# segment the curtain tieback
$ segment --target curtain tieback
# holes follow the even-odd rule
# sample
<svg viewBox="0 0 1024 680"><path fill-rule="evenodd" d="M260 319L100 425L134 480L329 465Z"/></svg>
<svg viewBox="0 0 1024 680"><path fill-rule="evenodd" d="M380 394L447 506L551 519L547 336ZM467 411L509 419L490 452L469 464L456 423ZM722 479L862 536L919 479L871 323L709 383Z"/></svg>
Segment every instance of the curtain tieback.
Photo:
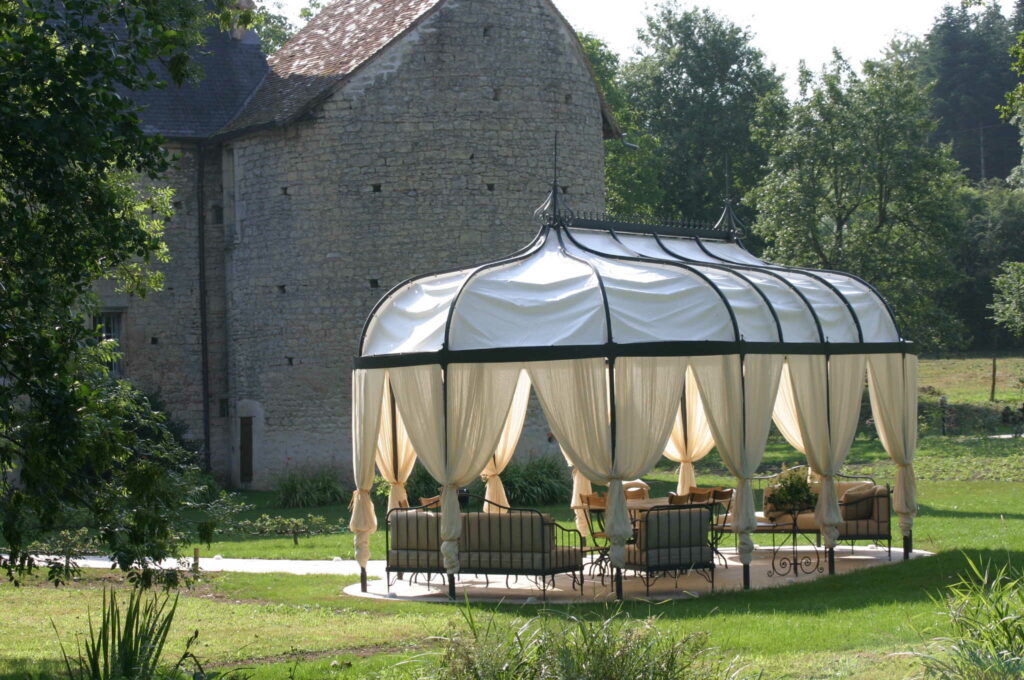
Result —
<svg viewBox="0 0 1024 680"><path fill-rule="evenodd" d="M499 476L497 474L493 474L481 473L480 475L480 479L486 484L491 478Z"/></svg>
<svg viewBox="0 0 1024 680"><path fill-rule="evenodd" d="M358 499L360 495L370 496L371 492L370 490L356 489L353 493L349 506L350 511L354 510Z"/></svg>
<svg viewBox="0 0 1024 680"><path fill-rule="evenodd" d="M907 462L909 463L895 463L896 466L900 468L905 468L912 467L913 463L911 462Z"/></svg>
<svg viewBox="0 0 1024 680"><path fill-rule="evenodd" d="M392 482L389 482L390 486L393 487L404 487L406 486L406 482L402 481L396 481Z"/></svg>

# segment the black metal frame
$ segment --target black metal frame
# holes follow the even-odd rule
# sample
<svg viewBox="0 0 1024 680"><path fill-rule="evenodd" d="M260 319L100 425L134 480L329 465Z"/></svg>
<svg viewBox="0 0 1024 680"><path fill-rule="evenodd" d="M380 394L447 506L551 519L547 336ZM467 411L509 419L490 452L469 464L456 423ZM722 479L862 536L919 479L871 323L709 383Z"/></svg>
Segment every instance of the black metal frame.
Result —
<svg viewBox="0 0 1024 680"><path fill-rule="evenodd" d="M461 574L483 575L502 575L508 577L528 576L534 578L545 600L548 587L554 585L554 578L559 574L572 574L572 589L583 585L583 538L578 530L565 528L536 510L528 508L512 508L491 502L478 496L469 496L497 510L491 513L479 512L461 513L463 528L460 544L460 572L448 575L448 595L453 600L455 596L455 577ZM385 525L386 574L395 574L398 580L406 573L429 575L446 573L440 553L440 514L429 510L425 505L407 508L394 508L388 512ZM437 533L432 539L438 550L424 549L421 564L392 563L392 522L399 524L412 513L429 513ZM498 550L476 551L466 550L462 547L481 534L473 534L475 524L466 520L472 517L484 517L498 524L498 535L487 534L500 545L506 537L511 541L514 535L535 550ZM475 560L474 555L511 555L516 554L540 554L540 568L514 568L502 565L499 557L497 566L487 566L491 560ZM542 541L552 541L552 551L544 549L545 545L533 545L535 534L528 531L536 528L539 522ZM573 559L562 562L560 549L568 548ZM430 544L428 536L418 533L416 538ZM387 585L389 590L394 581L389 576ZM417 533L423 522L415 522Z"/></svg>
<svg viewBox="0 0 1024 680"><path fill-rule="evenodd" d="M661 505L638 511L639 515L634 522L635 543L631 546L634 551L643 555L642 561L629 563L627 551L626 569L635 573L644 582L646 595L650 596L650 588L657 579L665 575L670 575L677 579L690 571L696 571L710 584L713 592L715 584L715 557L717 553L715 541L713 502L708 504ZM652 513L656 515L667 515L673 513L685 514L689 520L686 524L678 523L679 537L703 534L710 554L709 561L679 560L675 563L651 567L649 552L661 549L682 550L671 545L680 545L682 541L670 542L670 548L651 548L646 545L648 533L645 528L649 523ZM621 599L621 572L616 572L616 595ZM707 512L707 522L698 520L702 513L691 512L695 510L703 510ZM700 547L687 544L686 548ZM686 531L682 530L685 525Z"/></svg>
<svg viewBox="0 0 1024 680"><path fill-rule="evenodd" d="M887 543L887 554L890 561L892 554L892 532L891 525L893 504L891 486L885 484L888 500L889 515L884 523L889 532L874 534L868 532L858 533L854 536L839 534L836 543L849 542L852 554L856 541L865 540L879 541L884 539ZM770 534L790 534L793 530L788 523L777 523L770 527L759 527L755 533ZM780 473L769 475L756 476L752 478L755 488L763 492L769 480L777 479ZM876 485L874 478L866 475L851 475L838 473L833 477L844 480L864 480ZM841 509L863 503L874 503L876 497L873 496L850 502L838 502ZM799 533L808 535L813 533L817 538L817 546L821 545L821 536L820 531L801 531ZM877 517L870 520L843 520L844 525L850 522L861 522L878 521ZM789 470L809 469L809 465L798 465ZM835 572L830 564L830 573ZM764 507L764 502L762 497L762 512ZM793 517L794 526L797 520Z"/></svg>

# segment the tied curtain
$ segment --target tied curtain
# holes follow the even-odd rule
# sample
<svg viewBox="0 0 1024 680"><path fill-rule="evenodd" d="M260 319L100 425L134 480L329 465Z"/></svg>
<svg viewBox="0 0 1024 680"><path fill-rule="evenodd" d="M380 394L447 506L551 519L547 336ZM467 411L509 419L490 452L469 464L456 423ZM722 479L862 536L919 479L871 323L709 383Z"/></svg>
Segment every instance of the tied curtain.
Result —
<svg viewBox="0 0 1024 680"><path fill-rule="evenodd" d="M690 488L696 486L694 462L705 457L714 446L714 440L709 423L700 400L699 391L691 368L687 373L683 394L670 437L663 455L671 461L680 463L676 493L680 495L688 494Z"/></svg>
<svg viewBox="0 0 1024 680"><path fill-rule="evenodd" d="M918 430L917 417L917 378L918 358L912 355L887 354L883 355L871 355L868 360L868 382L872 414L879 437L890 458L898 466L894 493L894 511L898 514L901 532L905 537L910 534L917 511L916 494L916 482L913 464L916 450Z"/></svg>
<svg viewBox="0 0 1024 680"><path fill-rule="evenodd" d="M356 488L352 501L349 529L353 532L356 558L361 568L365 568L370 557L369 534L377 530L377 520L371 496L374 477L374 458L381 421L386 370L354 370L352 386L353 422L352 428L354 477Z"/></svg>
<svg viewBox="0 0 1024 680"><path fill-rule="evenodd" d="M406 483L413 470L416 458L416 454L401 416L396 409L392 411L392 395L389 381L385 381L380 430L377 442L376 463L381 475L390 485L388 504L389 510L399 507L409 507ZM397 442L393 441L397 433ZM391 422L393 414L395 422Z"/></svg>
<svg viewBox="0 0 1024 680"><path fill-rule="evenodd" d="M505 423L496 448L491 458L487 463L481 475L486 486L484 512L500 512L499 506L510 507L500 475L512 459L521 434L528 406L531 385L527 371L521 370Z"/></svg>
<svg viewBox="0 0 1024 680"><path fill-rule="evenodd" d="M691 366L714 440L723 461L737 480L733 518L734 528L738 535L741 563L750 565L753 548L751 533L757 528L751 480L763 459L771 421L773 398L778 388L783 359L781 355L726 355L691 358Z"/></svg>
<svg viewBox="0 0 1024 680"><path fill-rule="evenodd" d="M842 521L834 478L844 463L855 436L864 386L865 355L792 355L787 358L774 410L774 419L780 431L790 444L804 454L812 470L821 477L821 489L815 510L815 521L820 528L826 548L834 548L838 538L838 526Z"/></svg>
<svg viewBox="0 0 1024 680"><path fill-rule="evenodd" d="M686 359L679 357L622 357L614 361L614 369L609 372L605 359L601 358L528 363L527 367L540 402L553 432L576 471L591 481L608 485L606 532L612 545L610 555L613 566L622 568L625 563L625 543L634 535L622 486L622 480L638 478L650 470L661 456L670 433L685 377ZM614 380L614 413L617 434L612 441L610 417L611 412L609 380Z"/></svg>
<svg viewBox="0 0 1024 680"><path fill-rule="evenodd" d="M521 369L520 364L452 364L444 373L438 364L390 369L390 376L398 407L420 461L441 485L441 551L446 571L450 574L459 572L458 545L462 525L456 490L480 475L497 448L515 392Z"/></svg>

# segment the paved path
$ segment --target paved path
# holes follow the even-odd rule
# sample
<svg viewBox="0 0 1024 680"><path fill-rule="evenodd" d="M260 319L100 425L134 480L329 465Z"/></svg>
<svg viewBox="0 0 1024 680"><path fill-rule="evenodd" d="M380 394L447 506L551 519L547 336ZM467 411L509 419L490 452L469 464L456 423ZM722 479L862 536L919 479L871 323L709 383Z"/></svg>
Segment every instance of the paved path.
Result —
<svg viewBox="0 0 1024 680"><path fill-rule="evenodd" d="M209 572L284 573L302 575L320 574L325 575L359 575L359 566L355 560L310 560L244 559L222 558L200 558L200 570ZM90 557L78 561L79 567L107 569L112 568L112 562L105 558ZM367 571L369 576L382 576L385 572L385 562L381 560L369 561ZM161 566L171 569L180 565L174 560L166 560Z"/></svg>

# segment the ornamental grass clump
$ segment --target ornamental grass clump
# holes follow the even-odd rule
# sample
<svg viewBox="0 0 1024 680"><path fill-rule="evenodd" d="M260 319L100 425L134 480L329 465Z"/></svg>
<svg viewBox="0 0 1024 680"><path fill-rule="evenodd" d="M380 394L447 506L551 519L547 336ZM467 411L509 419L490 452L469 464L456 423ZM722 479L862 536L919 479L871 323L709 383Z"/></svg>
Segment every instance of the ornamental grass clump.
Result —
<svg viewBox="0 0 1024 680"><path fill-rule="evenodd" d="M336 471L330 468L311 468L290 469L276 480L275 489L277 493L279 506L285 508L310 508L336 504L347 505L352 494L338 477Z"/></svg>
<svg viewBox="0 0 1024 680"><path fill-rule="evenodd" d="M652 619L636 620L621 614L600 618L537 616L513 625L497 624L492 618L485 622L477 622L468 604L463 612L468 630L442 638L442 648L436 655L425 655L393 671L400 677L423 680L606 680L613 678L636 680L732 680L740 678L743 670L719 655L708 644L706 634L700 633L677 636L656 628Z"/></svg>
<svg viewBox="0 0 1024 680"><path fill-rule="evenodd" d="M572 481L567 467L563 459L550 456L543 456L521 463L513 460L500 475L510 504L519 507L529 507L565 503L572 493Z"/></svg>
<svg viewBox="0 0 1024 680"><path fill-rule="evenodd" d="M958 581L948 587L944 597L937 600L949 621L950 635L931 639L927 651L916 654L925 669L925 676L945 680L1004 680L1024 677L1024 575L1007 565L997 568L987 566L983 569L968 558L969 569Z"/></svg>

